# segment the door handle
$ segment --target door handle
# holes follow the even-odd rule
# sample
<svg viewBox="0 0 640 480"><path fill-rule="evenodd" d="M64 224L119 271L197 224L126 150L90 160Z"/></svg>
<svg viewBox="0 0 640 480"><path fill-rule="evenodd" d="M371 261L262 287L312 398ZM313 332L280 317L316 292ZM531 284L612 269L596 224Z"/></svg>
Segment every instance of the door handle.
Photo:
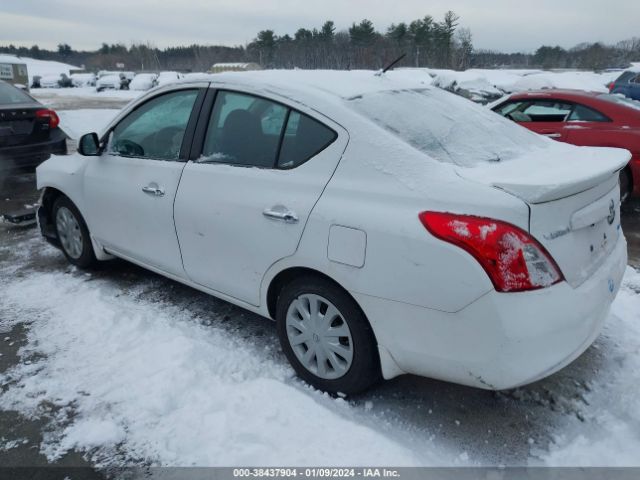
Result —
<svg viewBox="0 0 640 480"><path fill-rule="evenodd" d="M560 133L543 133L543 135L549 138L561 138L562 136L562 134Z"/></svg>
<svg viewBox="0 0 640 480"><path fill-rule="evenodd" d="M156 186L148 185L150 186L146 186L142 187L142 191L148 194L150 194L156 196L164 196L165 193L164 190Z"/></svg>
<svg viewBox="0 0 640 480"><path fill-rule="evenodd" d="M283 221L290 224L297 223L299 219L295 212L291 211L287 207L280 205L276 205L276 206L263 210L263 215L268 218Z"/></svg>

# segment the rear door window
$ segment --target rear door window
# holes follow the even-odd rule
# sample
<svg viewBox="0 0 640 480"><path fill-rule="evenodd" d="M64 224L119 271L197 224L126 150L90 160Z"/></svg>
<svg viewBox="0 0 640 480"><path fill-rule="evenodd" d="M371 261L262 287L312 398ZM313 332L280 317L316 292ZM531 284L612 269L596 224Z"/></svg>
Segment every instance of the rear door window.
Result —
<svg viewBox="0 0 640 480"><path fill-rule="evenodd" d="M568 121L573 122L610 122L609 118L597 111L593 109L580 104L576 104L571 114L568 119Z"/></svg>
<svg viewBox="0 0 640 480"><path fill-rule="evenodd" d="M243 93L219 90L210 118L202 154L198 161L202 163L222 163L241 166L288 169L297 167L316 155L334 141L337 135L334 131L310 117L279 103L263 98Z"/></svg>
<svg viewBox="0 0 640 480"><path fill-rule="evenodd" d="M283 140L280 155L278 161L278 168L293 168L302 164L323 150L336 139L337 135L334 131L310 117L293 110L289 116L287 126Z"/></svg>

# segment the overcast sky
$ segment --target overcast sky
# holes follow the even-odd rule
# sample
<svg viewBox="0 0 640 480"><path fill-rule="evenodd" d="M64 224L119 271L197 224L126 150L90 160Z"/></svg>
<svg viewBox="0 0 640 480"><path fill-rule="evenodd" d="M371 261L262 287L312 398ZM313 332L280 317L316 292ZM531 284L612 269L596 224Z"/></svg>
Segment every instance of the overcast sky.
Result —
<svg viewBox="0 0 640 480"><path fill-rule="evenodd" d="M533 51L542 44L560 45L567 48L582 42L602 41L609 43L640 35L640 0L536 0L532 1L512 0L430 0L116 0L0 0L0 43L53 48L60 43L68 43L75 49L97 49L102 42L115 43L150 42L159 47L197 43L231 45L247 44L259 30L274 29L278 35L293 34L298 27L317 28L326 20L333 19L338 29L344 29L363 18L372 19L378 31L385 31L390 24L420 18L429 14L439 19L450 8L461 16L461 25L471 29L476 48L506 51Z"/></svg>

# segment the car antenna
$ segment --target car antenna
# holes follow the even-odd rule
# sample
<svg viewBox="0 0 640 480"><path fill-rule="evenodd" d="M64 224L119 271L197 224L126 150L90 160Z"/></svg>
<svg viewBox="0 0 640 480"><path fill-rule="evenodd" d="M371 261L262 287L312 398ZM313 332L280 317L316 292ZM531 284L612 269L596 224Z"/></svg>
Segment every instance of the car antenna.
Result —
<svg viewBox="0 0 640 480"><path fill-rule="evenodd" d="M387 71L391 69L406 56L406 53L403 53L402 55L394 60L381 70L375 73L376 76L380 76L387 72Z"/></svg>

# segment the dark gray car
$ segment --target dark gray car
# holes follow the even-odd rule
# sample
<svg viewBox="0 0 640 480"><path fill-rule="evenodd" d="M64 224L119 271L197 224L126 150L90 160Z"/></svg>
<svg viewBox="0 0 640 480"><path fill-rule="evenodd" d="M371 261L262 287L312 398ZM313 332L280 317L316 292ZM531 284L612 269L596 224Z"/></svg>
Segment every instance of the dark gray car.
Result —
<svg viewBox="0 0 640 480"><path fill-rule="evenodd" d="M48 109L28 94L10 84L0 80L0 170L4 170L19 167L33 167L45 160L52 154L63 154L67 153L66 144L66 135L59 127L59 119L55 111Z"/></svg>

